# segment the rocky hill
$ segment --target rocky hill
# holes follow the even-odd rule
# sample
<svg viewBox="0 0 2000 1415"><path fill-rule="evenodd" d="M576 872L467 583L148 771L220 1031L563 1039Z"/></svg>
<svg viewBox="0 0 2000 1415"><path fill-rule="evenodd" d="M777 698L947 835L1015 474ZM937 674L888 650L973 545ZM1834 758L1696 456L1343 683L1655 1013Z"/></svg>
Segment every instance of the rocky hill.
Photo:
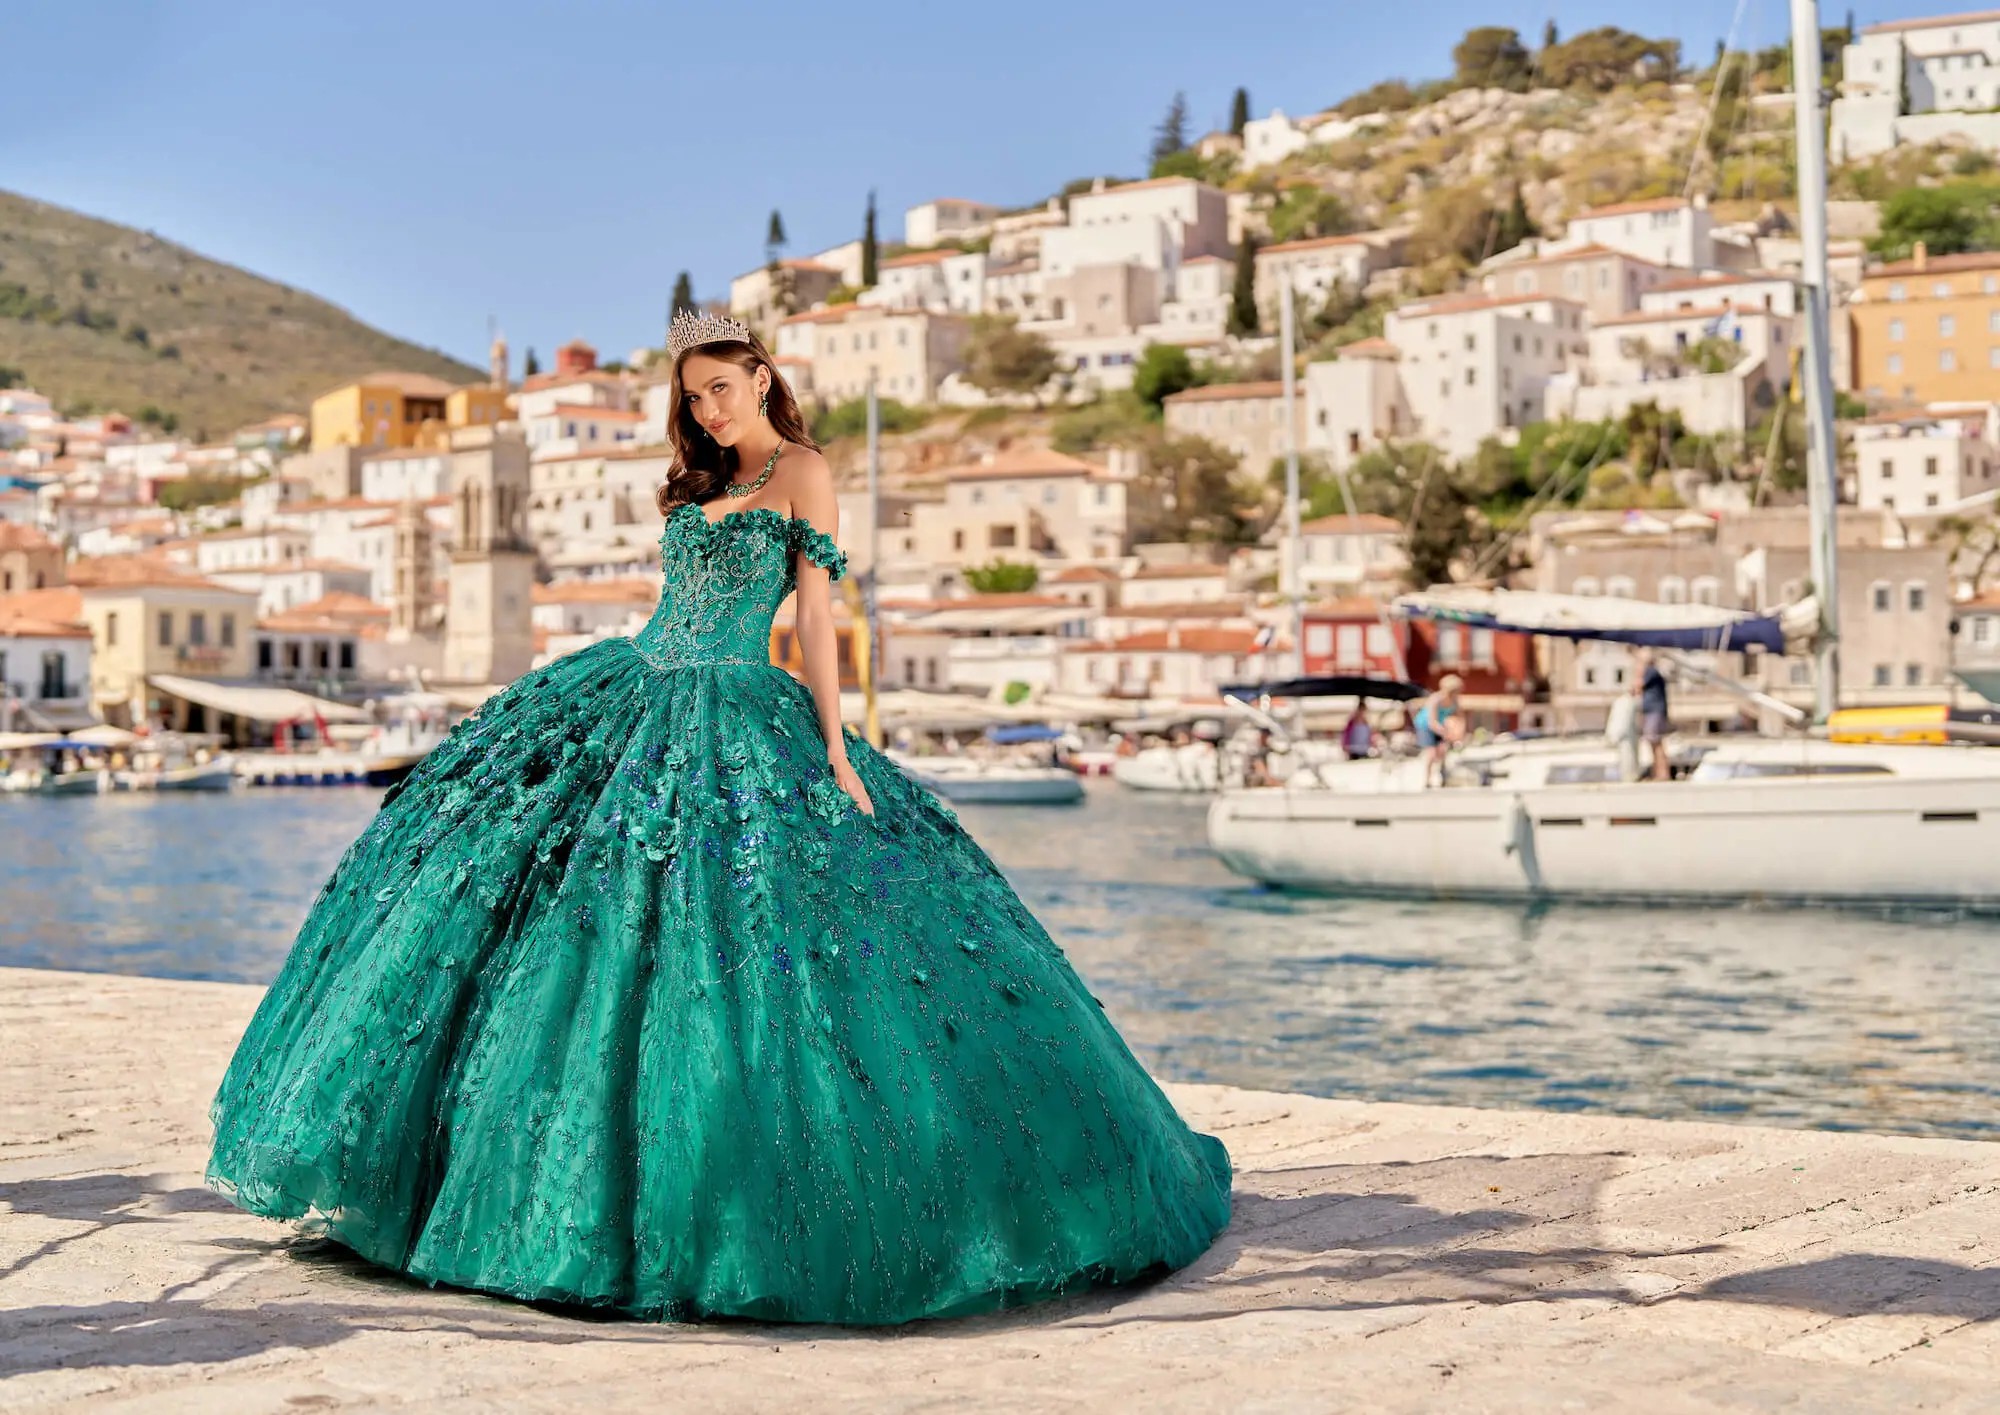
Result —
<svg viewBox="0 0 2000 1415"><path fill-rule="evenodd" d="M0 191L0 375L37 388L69 412L116 410L205 439L282 411L303 411L312 397L345 379L383 368L407 369L461 382L481 377L477 369L374 329L320 298L208 258L155 235Z"/></svg>

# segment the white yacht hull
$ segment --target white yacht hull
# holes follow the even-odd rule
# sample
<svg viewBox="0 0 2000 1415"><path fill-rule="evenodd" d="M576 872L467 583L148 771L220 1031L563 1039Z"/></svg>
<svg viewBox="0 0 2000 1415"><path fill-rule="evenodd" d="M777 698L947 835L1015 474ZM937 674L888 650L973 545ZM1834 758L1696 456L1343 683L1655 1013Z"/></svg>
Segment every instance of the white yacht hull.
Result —
<svg viewBox="0 0 2000 1415"><path fill-rule="evenodd" d="M1982 776L1830 776L1813 778L1443 789L1387 792L1274 789L1224 792L1210 808L1209 841L1228 868L1262 882L1305 889L1445 896L1860 902L2000 903L2000 777Z"/></svg>

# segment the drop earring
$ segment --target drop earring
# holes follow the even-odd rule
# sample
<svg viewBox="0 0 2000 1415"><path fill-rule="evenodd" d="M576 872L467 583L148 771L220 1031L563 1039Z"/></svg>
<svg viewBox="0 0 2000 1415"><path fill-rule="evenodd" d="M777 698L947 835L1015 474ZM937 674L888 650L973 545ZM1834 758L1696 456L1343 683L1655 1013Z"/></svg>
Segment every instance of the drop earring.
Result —
<svg viewBox="0 0 2000 1415"><path fill-rule="evenodd" d="M759 417L768 417L768 390L764 393L760 394L759 409Z"/></svg>

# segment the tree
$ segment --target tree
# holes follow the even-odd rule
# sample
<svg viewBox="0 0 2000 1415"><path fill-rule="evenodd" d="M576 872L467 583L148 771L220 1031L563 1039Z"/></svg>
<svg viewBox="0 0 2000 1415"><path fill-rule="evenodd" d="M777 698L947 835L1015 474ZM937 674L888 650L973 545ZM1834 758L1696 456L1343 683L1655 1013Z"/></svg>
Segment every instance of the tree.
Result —
<svg viewBox="0 0 2000 1415"><path fill-rule="evenodd" d="M17 367L0 365L0 389L6 389L26 387L28 382L25 372Z"/></svg>
<svg viewBox="0 0 2000 1415"><path fill-rule="evenodd" d="M1447 259L1475 265L1520 243L1536 231L1517 188L1507 207L1494 207L1484 187L1471 183L1436 190L1425 197L1411 244L1411 257L1421 265Z"/></svg>
<svg viewBox="0 0 2000 1415"><path fill-rule="evenodd" d="M787 238L781 215L776 208L770 214L765 242L768 262L776 263L780 253L787 243Z"/></svg>
<svg viewBox="0 0 2000 1415"><path fill-rule="evenodd" d="M697 309L690 273L684 270L678 274L674 284L670 302L670 316Z"/></svg>
<svg viewBox="0 0 2000 1415"><path fill-rule="evenodd" d="M1177 91L1164 117L1156 129L1151 149L1151 162L1156 163L1187 148L1188 109L1184 92Z"/></svg>
<svg viewBox="0 0 2000 1415"><path fill-rule="evenodd" d="M1964 576L1969 583L1972 595L1977 596L1985 592L1988 578L2000 564L2000 520L1992 516L1974 517L1955 514L1940 518L1937 529L1951 547L1951 563L1955 572Z"/></svg>
<svg viewBox="0 0 2000 1415"><path fill-rule="evenodd" d="M535 350L530 346L525 353L523 368L523 379L536 376L542 371Z"/></svg>
<svg viewBox="0 0 2000 1415"><path fill-rule="evenodd" d="M1501 26L1484 26L1468 30L1452 51L1456 85L1462 88L1495 88L1523 91L1531 85L1535 67L1534 60L1514 29Z"/></svg>
<svg viewBox="0 0 2000 1415"><path fill-rule="evenodd" d="M1031 395L1039 408L1044 387L1061 369L1061 358L1041 335L1020 329L1016 321L1008 316L982 315L971 319L965 351L967 381L989 394L1010 393Z"/></svg>
<svg viewBox="0 0 2000 1415"><path fill-rule="evenodd" d="M1542 39L1542 50L1552 49L1558 46L1560 42L1560 35L1556 21L1552 17L1545 22Z"/></svg>
<svg viewBox="0 0 2000 1415"><path fill-rule="evenodd" d="M1613 26L1603 26L1543 50L1537 61L1544 81L1558 87L1577 87L1605 93L1637 79L1646 80L1670 79L1679 71L1679 41L1649 39Z"/></svg>
<svg viewBox="0 0 2000 1415"><path fill-rule="evenodd" d="M1501 211L1492 247L1496 252L1510 250L1539 235L1539 229L1526 207L1521 188L1516 184L1507 207Z"/></svg>
<svg viewBox="0 0 2000 1415"><path fill-rule="evenodd" d="M1255 288L1255 264L1256 242L1247 232L1238 247L1231 303L1228 319L1228 333L1240 336L1254 336L1259 332L1260 320Z"/></svg>
<svg viewBox="0 0 2000 1415"><path fill-rule="evenodd" d="M1134 369L1132 391L1157 416L1161 415L1164 399L1197 384L1198 378L1186 349L1180 345L1151 343L1144 348Z"/></svg>
<svg viewBox="0 0 2000 1415"><path fill-rule="evenodd" d="M876 194L872 188L868 196L862 240L862 259L861 284L863 288L871 288L879 282L879 248L877 227Z"/></svg>
<svg viewBox="0 0 2000 1415"><path fill-rule="evenodd" d="M1274 243L1346 234L1358 228L1347 205L1338 194L1306 183L1299 183L1287 188L1270 213L1268 221L1270 236Z"/></svg>
<svg viewBox="0 0 2000 1415"><path fill-rule="evenodd" d="M1232 103L1229 132L1240 138L1249 119L1249 96L1246 88L1238 87L1235 91Z"/></svg>
<svg viewBox="0 0 2000 1415"><path fill-rule="evenodd" d="M2000 247L2000 217L1995 214L1996 203L2000 203L2000 186L1982 182L1954 182L1935 187L1908 187L1894 193L1881 206L1881 229L1870 245L1875 254L1889 260L1909 259L1917 242L1922 240L1930 257Z"/></svg>
<svg viewBox="0 0 2000 1415"><path fill-rule="evenodd" d="M1392 113L1405 111L1416 106L1417 98L1412 86L1404 79L1390 79L1382 81L1343 100L1335 108L1341 116L1352 118L1375 113Z"/></svg>
<svg viewBox="0 0 2000 1415"><path fill-rule="evenodd" d="M1141 437L1139 444L1143 469L1127 501L1135 541L1188 541L1234 545L1250 540L1252 526L1246 511L1257 503L1258 491L1240 485L1240 463L1234 452L1198 436L1175 435L1156 428Z"/></svg>
<svg viewBox="0 0 2000 1415"><path fill-rule="evenodd" d="M1034 590L1038 582L1039 574L1037 566L1029 562L1014 562L997 558L984 566L966 568L963 572L964 579L969 588L978 593L1023 593Z"/></svg>

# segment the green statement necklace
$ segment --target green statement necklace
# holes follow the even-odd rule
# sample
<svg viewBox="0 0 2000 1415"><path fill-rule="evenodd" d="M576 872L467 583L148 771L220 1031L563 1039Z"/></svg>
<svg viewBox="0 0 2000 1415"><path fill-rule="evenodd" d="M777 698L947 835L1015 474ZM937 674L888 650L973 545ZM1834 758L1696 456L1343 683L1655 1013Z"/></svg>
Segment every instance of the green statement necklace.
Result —
<svg viewBox="0 0 2000 1415"><path fill-rule="evenodd" d="M781 438L763 468L761 474L749 483L727 483L723 489L725 495L740 498L752 495L767 482L774 469L785 443Z"/></svg>

